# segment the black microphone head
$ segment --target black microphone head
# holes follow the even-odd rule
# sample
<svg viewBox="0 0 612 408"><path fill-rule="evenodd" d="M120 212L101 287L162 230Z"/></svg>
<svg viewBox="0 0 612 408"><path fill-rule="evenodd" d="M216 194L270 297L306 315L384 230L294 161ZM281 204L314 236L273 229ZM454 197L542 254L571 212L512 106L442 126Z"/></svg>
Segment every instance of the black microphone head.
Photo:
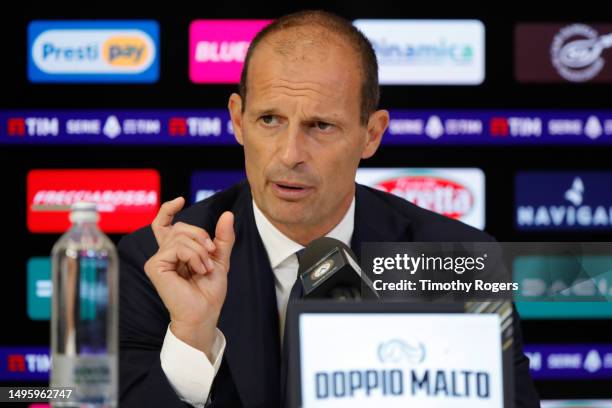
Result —
<svg viewBox="0 0 612 408"><path fill-rule="evenodd" d="M356 257L350 247L349 247L341 241L330 237L322 237L311 241L304 249L300 256L300 263L298 273L300 275L313 266L326 255L338 248L344 248L352 257L355 261Z"/></svg>
<svg viewBox="0 0 612 408"><path fill-rule="evenodd" d="M336 239L328 237L322 237L313 241L305 248L300 256L299 274L304 291L304 298L360 299L362 291L367 295L378 296L370 280L362 273L353 251L344 243Z"/></svg>

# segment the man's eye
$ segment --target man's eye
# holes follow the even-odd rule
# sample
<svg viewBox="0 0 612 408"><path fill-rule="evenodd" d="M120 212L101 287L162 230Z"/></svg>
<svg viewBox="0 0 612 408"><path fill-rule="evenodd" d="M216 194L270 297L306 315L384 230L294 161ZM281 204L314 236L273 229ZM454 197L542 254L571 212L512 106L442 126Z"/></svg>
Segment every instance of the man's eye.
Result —
<svg viewBox="0 0 612 408"><path fill-rule="evenodd" d="M332 124L325 122L324 122L319 121L314 123L315 127L319 130L323 131L330 130L333 126Z"/></svg>
<svg viewBox="0 0 612 408"><path fill-rule="evenodd" d="M260 118L265 125L270 126L277 124L277 119L275 115L265 115Z"/></svg>

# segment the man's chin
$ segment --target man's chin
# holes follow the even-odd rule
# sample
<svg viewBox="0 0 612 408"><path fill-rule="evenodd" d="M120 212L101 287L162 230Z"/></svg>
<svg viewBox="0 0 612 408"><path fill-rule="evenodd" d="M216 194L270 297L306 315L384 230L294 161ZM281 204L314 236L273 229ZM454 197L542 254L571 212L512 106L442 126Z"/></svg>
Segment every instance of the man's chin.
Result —
<svg viewBox="0 0 612 408"><path fill-rule="evenodd" d="M307 219L306 215L308 206L304 201L286 201L278 202L281 200L274 200L275 202L271 207L269 217L277 222L285 224L297 224L302 223Z"/></svg>

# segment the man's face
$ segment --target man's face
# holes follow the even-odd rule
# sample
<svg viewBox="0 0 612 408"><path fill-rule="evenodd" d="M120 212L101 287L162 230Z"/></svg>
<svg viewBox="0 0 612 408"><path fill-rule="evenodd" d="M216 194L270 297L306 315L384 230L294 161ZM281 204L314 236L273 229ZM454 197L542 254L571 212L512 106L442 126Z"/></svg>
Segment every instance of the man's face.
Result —
<svg viewBox="0 0 612 408"><path fill-rule="evenodd" d="M326 43L298 39L281 55L274 46L292 33L277 33L260 43L250 62L246 108L244 114L240 113L242 102L237 94L232 95L229 104L237 140L244 146L246 172L255 202L268 218L276 224L310 226L331 223L332 228L346 211L353 197L355 173L360 160L374 154L388 120L387 112L382 110L384 118L375 120L373 125L363 126L360 121L361 75L358 57L348 46L337 39Z"/></svg>

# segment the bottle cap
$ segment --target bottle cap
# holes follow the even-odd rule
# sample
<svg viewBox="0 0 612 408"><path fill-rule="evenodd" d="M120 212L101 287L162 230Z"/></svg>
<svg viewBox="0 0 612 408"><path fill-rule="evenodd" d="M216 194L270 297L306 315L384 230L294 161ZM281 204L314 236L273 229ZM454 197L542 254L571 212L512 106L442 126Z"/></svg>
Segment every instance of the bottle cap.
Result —
<svg viewBox="0 0 612 408"><path fill-rule="evenodd" d="M79 222L94 222L98 221L97 204L92 202L79 201L74 203L71 205L70 220L72 223Z"/></svg>

